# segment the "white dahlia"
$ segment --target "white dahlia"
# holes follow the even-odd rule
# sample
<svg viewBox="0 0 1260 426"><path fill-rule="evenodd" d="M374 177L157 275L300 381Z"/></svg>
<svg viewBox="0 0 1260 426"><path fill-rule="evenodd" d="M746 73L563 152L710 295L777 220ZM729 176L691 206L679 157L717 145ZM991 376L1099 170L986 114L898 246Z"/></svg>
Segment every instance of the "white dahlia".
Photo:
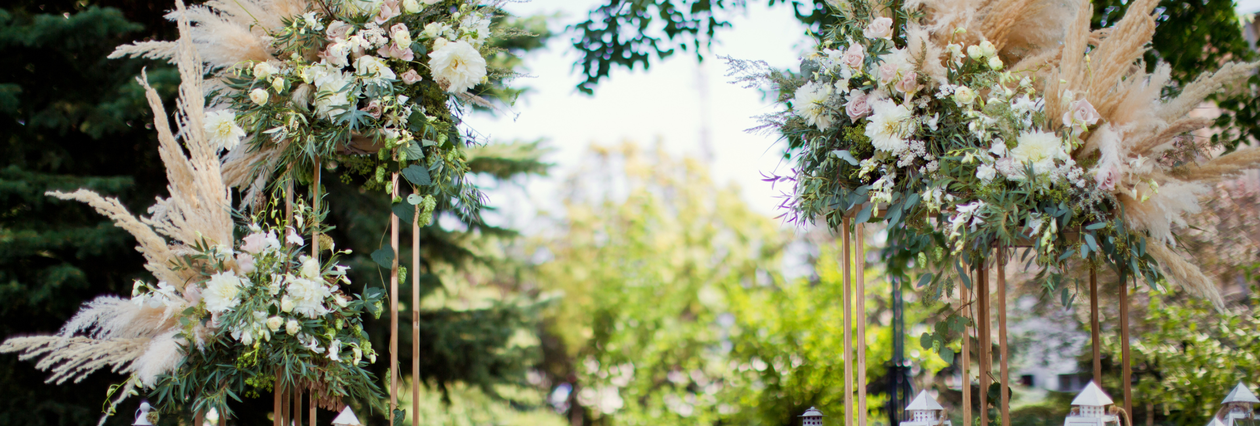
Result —
<svg viewBox="0 0 1260 426"><path fill-rule="evenodd" d="M1055 169L1055 160L1067 160L1069 156L1063 146L1061 138L1053 133L1041 131L1027 131L1019 135L1016 140L1018 145L1010 151L1010 156L1021 165L1031 163L1035 174L1043 174Z"/></svg>
<svg viewBox="0 0 1260 426"><path fill-rule="evenodd" d="M206 119L203 126L207 137L213 145L229 150L234 149L246 135L242 128L235 122L235 113L229 110L219 110L206 113Z"/></svg>
<svg viewBox="0 0 1260 426"><path fill-rule="evenodd" d="M865 130L865 135L869 137L874 148L879 151L894 153L904 150L908 145L906 137L912 116L911 111L904 106L895 104L891 99L879 99L870 103L872 110L872 115L868 118L870 121Z"/></svg>
<svg viewBox="0 0 1260 426"><path fill-rule="evenodd" d="M812 81L796 89L793 104L793 109L795 113L806 119L807 123L817 127L821 130L827 130L831 125L834 118L824 105L831 94L832 89L830 85Z"/></svg>
<svg viewBox="0 0 1260 426"><path fill-rule="evenodd" d="M237 277L234 271L228 271L212 275L206 285L206 289L202 294L207 310L213 313L223 313L239 305L240 301L239 295L241 287L248 283L247 278L243 277Z"/></svg>

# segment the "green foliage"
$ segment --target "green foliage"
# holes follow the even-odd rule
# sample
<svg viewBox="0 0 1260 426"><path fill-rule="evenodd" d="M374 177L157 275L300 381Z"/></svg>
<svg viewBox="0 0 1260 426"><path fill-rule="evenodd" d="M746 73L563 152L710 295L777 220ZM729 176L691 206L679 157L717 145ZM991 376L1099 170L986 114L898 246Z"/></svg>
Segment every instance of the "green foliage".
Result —
<svg viewBox="0 0 1260 426"><path fill-rule="evenodd" d="M580 415L597 424L790 424L809 406L819 406L831 416L842 417L841 356L843 343L840 275L833 247L823 248L817 278L785 281L778 273L787 237L773 221L750 210L733 187L718 187L709 180L707 169L696 161L671 159L659 149L645 153L630 145L597 149L590 168L573 181L562 231L541 246L554 258L538 266L542 289L564 294L564 303L549 312L547 320L547 371L552 385L567 383L576 388L566 404L573 419ZM875 268L867 269L868 292L872 295L867 314L868 375L873 383L882 375L892 347L891 327L883 319L889 308L876 300L890 289ZM938 370L947 364L910 340L906 348L925 370ZM927 311L912 307L906 321L924 321ZM880 397L871 392L872 419L877 417ZM614 182L609 187L589 182Z"/></svg>
<svg viewBox="0 0 1260 426"><path fill-rule="evenodd" d="M703 59L701 49L711 44L720 29L730 27L728 17L745 8L745 2L725 0L608 0L588 13L587 20L570 27L579 33L572 46L581 53L580 64L586 79L576 87L584 93L591 94L596 83L609 76L614 67L634 68L638 66L648 69L652 61L666 58L680 50L693 50L698 58ZM791 5L797 17L803 24L815 26L832 21L823 0L808 1L800 0L767 0L770 6L778 4Z"/></svg>
<svg viewBox="0 0 1260 426"><path fill-rule="evenodd" d="M1257 376L1260 372L1260 335L1256 331L1260 324L1260 312L1253 306L1241 306L1219 312L1202 300L1152 291L1141 321L1136 323L1130 334L1136 338L1131 347L1131 362L1136 383L1133 388L1135 415L1145 417L1145 410L1137 408L1153 404L1157 406L1157 420L1171 424L1204 424L1221 408L1220 401L1240 381L1255 390ZM1114 334L1105 333L1103 341L1104 354L1114 361L1120 359L1120 343ZM1119 389L1118 377L1112 377L1113 389Z"/></svg>

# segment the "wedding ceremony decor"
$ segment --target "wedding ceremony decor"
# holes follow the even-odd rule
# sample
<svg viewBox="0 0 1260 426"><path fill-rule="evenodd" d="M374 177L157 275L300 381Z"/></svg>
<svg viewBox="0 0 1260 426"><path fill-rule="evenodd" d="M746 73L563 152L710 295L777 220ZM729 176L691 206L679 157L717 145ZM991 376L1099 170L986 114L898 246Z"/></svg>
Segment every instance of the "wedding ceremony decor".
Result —
<svg viewBox="0 0 1260 426"><path fill-rule="evenodd" d="M131 299L105 295L85 305L55 336L11 337L0 350L39 360L36 367L53 372L49 382L76 381L104 367L130 376L114 390L107 416L126 397L146 391L160 412L185 407L197 414L196 425L211 408L224 420L232 414L226 401L271 390L275 396L275 425L301 421L302 393L309 392L310 423L315 424L316 407L343 409L346 397L375 408L383 395L365 366L377 357L362 327L361 314L381 315L384 291L368 287L361 296L346 293L348 267L335 263L341 252L327 236L320 184L322 171L338 172L344 182L360 176L364 190L383 191L392 199L391 245L372 254L373 261L390 270L391 365L398 366L398 281L404 273L398 262L398 218L405 217L413 226L413 271L419 272L419 227L430 224L438 206L474 220L484 198L468 180L464 146L475 141L460 133L460 115L467 105L496 108L469 90L507 72L487 68L486 56L496 52L487 45L499 5L411 0L215 1L186 8L180 1L167 17L180 25L178 41L145 41L119 47L111 57L134 56L167 60L178 66L182 80L176 129L172 132L159 97L142 78L154 114L172 195L149 209L150 217L134 217L116 201L86 190L48 194L87 203L135 236L157 283L136 282ZM419 339L419 273L413 273L413 354ZM394 420L399 373L391 367L389 417ZM295 199L295 184L310 185L309 200ZM231 187L240 190L240 211L233 213ZM413 395L418 405L419 381L413 381ZM413 377L419 377L419 358L414 358Z"/></svg>
<svg viewBox="0 0 1260 426"><path fill-rule="evenodd" d="M962 335L963 383L971 383L969 333L974 327L979 345L980 423L987 424L987 397L992 358L990 298L997 296L1001 423L1009 424L1005 266L1014 257L1027 269L1036 267L1045 294L1059 294L1065 306L1088 270L1096 379L1100 376L1096 269L1107 265L1118 277L1125 409L1130 411L1127 310L1128 282L1141 278L1154 287L1162 278L1221 308L1222 300L1210 278L1175 248L1176 233L1212 185L1260 165L1260 149L1244 146L1230 153L1195 134L1214 120L1193 110L1208 96L1254 74L1255 63L1229 63L1181 88L1170 83L1168 64L1143 62L1158 16L1156 0L1136 0L1122 18L1092 31L1090 2L1025 0L857 1L829 2L838 23L818 30L816 50L802 59L798 71L779 71L760 61L728 59L731 77L748 87L766 87L776 94L781 111L760 117L762 124L750 131L776 133L786 142L793 173L766 179L792 186L781 205L790 221L803 225L820 218L842 234L845 271L845 341L854 327L863 343L863 225L874 219L886 224L888 252L909 254L915 267L926 271L915 283L938 298L959 288L961 298L953 313L922 338L949 362L955 353L948 345ZM852 414L852 351L845 347L845 410ZM848 264L856 264L856 325L852 316ZM971 425L971 387L963 385L963 422ZM865 350L859 342L857 383L864 384ZM857 413L866 413L864 385L858 387ZM989 265L997 271L996 296L989 290ZM850 234L857 237L857 259L850 258Z"/></svg>
<svg viewBox="0 0 1260 426"><path fill-rule="evenodd" d="M130 299L106 295L89 302L54 336L11 337L0 346L0 352L20 352L23 359L38 359L37 368L52 371L49 383L75 382L104 367L129 377L113 390L106 417L127 397L144 392L153 398L156 410L171 412L182 406L197 414L197 423L212 408L224 419L232 413L226 401L266 391L300 387L310 390L312 403L335 409L346 397L371 404L381 397L373 376L363 368L376 356L362 329L361 314L366 311L380 312L380 291L351 296L342 290L346 267L335 263L337 251L325 261L304 255L305 236L318 232L313 210L301 207L297 216L282 217L274 208L255 214L250 222L239 225L232 220L231 197L220 172L220 146L210 130L211 114L206 112L203 69L189 37L184 37L172 47L182 80L174 130L156 91L141 77L153 114L171 195L149 208L149 217L132 216L117 200L84 189L72 192L49 191L50 196L87 203L135 237L157 283L137 281ZM178 20L181 34L189 35L190 25L184 18Z"/></svg>

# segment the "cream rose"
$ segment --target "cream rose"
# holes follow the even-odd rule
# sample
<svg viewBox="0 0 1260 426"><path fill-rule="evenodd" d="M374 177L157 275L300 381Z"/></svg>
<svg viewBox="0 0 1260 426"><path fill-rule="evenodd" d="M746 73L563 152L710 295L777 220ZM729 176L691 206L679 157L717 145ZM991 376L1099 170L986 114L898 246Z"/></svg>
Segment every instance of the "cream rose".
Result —
<svg viewBox="0 0 1260 426"><path fill-rule="evenodd" d="M959 106L967 106L972 104L976 98L976 93L971 88L964 86L957 86L954 91L954 98Z"/></svg>
<svg viewBox="0 0 1260 426"><path fill-rule="evenodd" d="M249 94L250 99L256 104L261 105L266 104L269 98L269 94L266 90L259 88L251 90Z"/></svg>
<svg viewBox="0 0 1260 426"><path fill-rule="evenodd" d="M863 35L868 38L872 39L883 38L890 38L892 33L893 19L886 17L879 17L872 20L864 30Z"/></svg>

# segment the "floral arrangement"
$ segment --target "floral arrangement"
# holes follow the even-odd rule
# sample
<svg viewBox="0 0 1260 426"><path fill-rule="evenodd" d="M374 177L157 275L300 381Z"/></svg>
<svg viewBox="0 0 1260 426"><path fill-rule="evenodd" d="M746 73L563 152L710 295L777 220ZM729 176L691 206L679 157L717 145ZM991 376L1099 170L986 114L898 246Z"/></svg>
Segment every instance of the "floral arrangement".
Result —
<svg viewBox="0 0 1260 426"><path fill-rule="evenodd" d="M290 216L273 203L240 226L233 219L231 196L220 167L225 146L214 131L219 112L206 111L202 64L193 45L187 11L176 2L181 39L170 47L182 79L174 130L158 95L141 77L154 117L161 156L167 171L169 198L159 198L146 217L133 215L115 199L82 189L73 192L49 191L50 196L87 203L133 235L157 283L136 281L131 299L105 295L87 303L56 335L11 337L0 346L0 352L19 352L22 359L37 359L36 368L52 371L48 382L78 381L103 367L129 376L127 380L114 388L106 417L127 397L145 391L164 413L186 408L203 413L213 407L224 416L232 415L226 401L274 389L307 388L322 407L339 408L346 397L377 406L382 398L374 377L364 368L377 357L363 330L361 315L365 312L380 316L383 291L370 288L361 295L347 293L346 267L335 262L346 250L338 251L317 220L323 213L299 200ZM307 257L304 246L308 237L316 237L311 256L330 251L327 258Z"/></svg>
<svg viewBox="0 0 1260 426"><path fill-rule="evenodd" d="M409 205L447 203L465 217L476 217L483 195L464 179L468 169L462 147L471 141L459 132L461 106L468 104L494 108L491 102L474 94L477 87L509 75L506 70L494 70L486 59L500 52L486 41L493 35L507 32L495 25L498 8L468 1L408 0L274 0L245 2L214 0L168 15L172 19L186 17L194 26L190 35L203 62L214 75L210 110L205 125L210 140L230 153L224 157L224 176L229 185L243 190L242 206L260 205L267 183L288 176L300 182L311 182L313 168L341 169L343 181L359 175L366 178L365 187L395 194L397 184L387 176L399 172L412 186L414 197L408 197ZM171 59L172 42L139 42L119 47L111 57L134 56Z"/></svg>
<svg viewBox="0 0 1260 426"><path fill-rule="evenodd" d="M1023 260L1041 266L1046 290L1068 294L1064 279L1073 262L1109 263L1123 276L1144 277L1153 285L1163 276L1218 304L1221 300L1209 278L1174 250L1174 228L1185 225L1184 216L1200 211L1199 199L1216 182L1257 166L1260 154L1255 147L1224 154L1190 133L1211 124L1212 118L1188 114L1206 96L1251 74L1257 64L1228 64L1184 87L1171 88L1167 64L1156 64L1150 73L1140 60L1155 29L1155 0L1138 0L1109 28L1090 31L1091 5L1087 2L945 0L892 2L858 1L835 3L838 24L819 33L817 51L802 59L799 73L777 71L760 62L730 60L733 77L750 86L768 84L777 89L782 112L764 116L761 130L775 130L788 142L794 175L772 178L795 186L783 204L797 223L823 217L831 227L840 227L847 216L859 224L878 217L888 224L892 252L917 254L917 264L935 271L919 277L919 285L951 283L951 272L968 281L960 260L975 265L989 257L994 247L1028 247ZM1167 99L1167 88L1181 94Z"/></svg>

